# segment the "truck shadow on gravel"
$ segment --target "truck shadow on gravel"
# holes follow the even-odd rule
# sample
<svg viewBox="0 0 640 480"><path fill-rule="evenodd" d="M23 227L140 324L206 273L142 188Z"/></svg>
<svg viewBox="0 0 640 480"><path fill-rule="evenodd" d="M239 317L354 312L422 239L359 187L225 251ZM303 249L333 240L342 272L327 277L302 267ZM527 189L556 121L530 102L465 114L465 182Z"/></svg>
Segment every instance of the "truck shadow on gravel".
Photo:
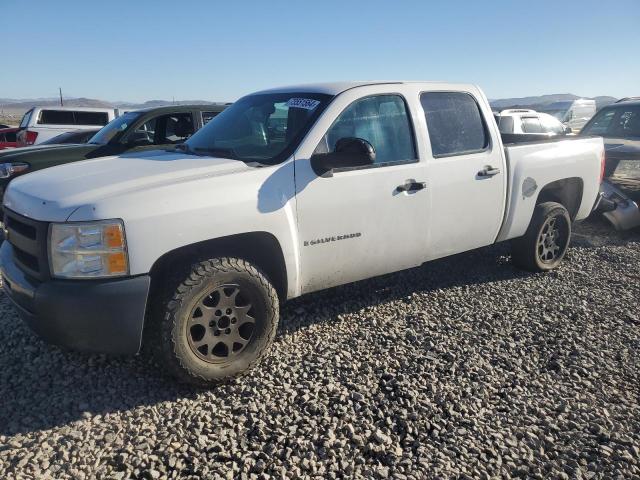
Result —
<svg viewBox="0 0 640 480"><path fill-rule="evenodd" d="M158 403L188 398L204 398L208 395L230 395L241 388L242 379L217 387L208 392L177 384L162 374L147 354L125 358L83 354L66 351L47 345L30 332L17 316L6 297L0 294L0 436L38 431L66 425L74 421L127 410L151 408ZM287 303L282 309L280 326L276 340L319 323L332 323L338 316L382 303L401 300L410 304L412 294L530 277L534 274L518 270L510 264L508 244L500 244L431 262L420 267L359 282L304 296ZM640 241L640 234L633 234L628 241Z"/></svg>

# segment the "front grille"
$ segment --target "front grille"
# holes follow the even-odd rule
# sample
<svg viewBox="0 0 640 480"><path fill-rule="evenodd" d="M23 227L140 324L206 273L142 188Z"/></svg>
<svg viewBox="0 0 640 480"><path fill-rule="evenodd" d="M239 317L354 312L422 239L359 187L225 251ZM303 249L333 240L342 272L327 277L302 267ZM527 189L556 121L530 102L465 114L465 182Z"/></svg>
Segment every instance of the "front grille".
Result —
<svg viewBox="0 0 640 480"><path fill-rule="evenodd" d="M5 208L4 211L4 222L9 242L12 246L14 251L14 259L17 265L29 276L41 281L43 281L49 278L49 271L47 255L47 245L48 223L30 219Z"/></svg>

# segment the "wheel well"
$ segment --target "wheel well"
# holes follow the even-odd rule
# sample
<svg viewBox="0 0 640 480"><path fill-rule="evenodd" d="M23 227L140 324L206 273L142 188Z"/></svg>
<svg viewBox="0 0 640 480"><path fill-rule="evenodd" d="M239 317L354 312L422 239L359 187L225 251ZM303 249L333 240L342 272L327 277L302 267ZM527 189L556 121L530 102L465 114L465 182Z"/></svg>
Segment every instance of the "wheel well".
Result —
<svg viewBox="0 0 640 480"><path fill-rule="evenodd" d="M582 179L574 177L558 180L550 183L544 186L539 193L537 198L536 205L549 201L553 201L562 204L567 210L572 221L574 220L578 212L582 200L583 184Z"/></svg>
<svg viewBox="0 0 640 480"><path fill-rule="evenodd" d="M200 242L184 246L166 253L155 262L151 269L151 291L156 293L161 286L162 281L170 271L174 271L181 266L187 267L198 261L210 258L226 256L245 259L261 269L270 280L277 292L280 299L284 301L287 295L287 278L286 267L282 250L278 241L273 235L267 232L249 232Z"/></svg>

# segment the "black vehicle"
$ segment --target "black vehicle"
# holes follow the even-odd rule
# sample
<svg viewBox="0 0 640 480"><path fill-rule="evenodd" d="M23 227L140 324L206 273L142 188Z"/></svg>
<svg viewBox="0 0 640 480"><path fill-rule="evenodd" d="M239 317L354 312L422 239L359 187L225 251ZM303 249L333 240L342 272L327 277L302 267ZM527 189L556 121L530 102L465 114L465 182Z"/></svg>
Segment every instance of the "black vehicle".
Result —
<svg viewBox="0 0 640 480"><path fill-rule="evenodd" d="M100 130L96 129L91 130L79 130L63 133L41 143L38 145L74 144L85 144Z"/></svg>
<svg viewBox="0 0 640 480"><path fill-rule="evenodd" d="M601 190L604 196L600 211L605 213L605 217L617 228L622 229L631 228L640 224L640 212L638 208L640 201L640 100L629 98L615 103L603 108L584 126L579 135L589 136L594 135L602 136L605 144L605 163L604 180Z"/></svg>
<svg viewBox="0 0 640 480"><path fill-rule="evenodd" d="M62 144L51 145L41 144L31 147L4 151L0 152L0 197L4 192L9 181L19 175L46 168L82 160L121 154L126 152L170 148L182 142L228 106L214 103L214 105L174 105L127 112L113 120L92 136L87 143L74 145Z"/></svg>

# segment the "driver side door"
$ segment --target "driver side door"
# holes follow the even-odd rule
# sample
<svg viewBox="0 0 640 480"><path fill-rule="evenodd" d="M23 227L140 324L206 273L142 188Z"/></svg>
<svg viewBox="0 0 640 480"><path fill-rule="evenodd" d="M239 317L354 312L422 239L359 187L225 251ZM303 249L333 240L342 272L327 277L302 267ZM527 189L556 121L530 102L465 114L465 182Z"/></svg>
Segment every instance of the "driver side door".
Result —
<svg viewBox="0 0 640 480"><path fill-rule="evenodd" d="M380 93L362 97L352 92L345 92L334 102L333 111L343 104L337 116L315 147L314 154L332 151L339 139L353 137L367 140L376 149L376 157L373 165L337 168L329 175L318 176L311 166L309 157L303 156L295 159L296 197L300 255L301 294L407 268L421 264L425 254L428 202L425 164L419 160L411 116L404 96L397 93ZM411 183L414 187L403 190L404 186Z"/></svg>

